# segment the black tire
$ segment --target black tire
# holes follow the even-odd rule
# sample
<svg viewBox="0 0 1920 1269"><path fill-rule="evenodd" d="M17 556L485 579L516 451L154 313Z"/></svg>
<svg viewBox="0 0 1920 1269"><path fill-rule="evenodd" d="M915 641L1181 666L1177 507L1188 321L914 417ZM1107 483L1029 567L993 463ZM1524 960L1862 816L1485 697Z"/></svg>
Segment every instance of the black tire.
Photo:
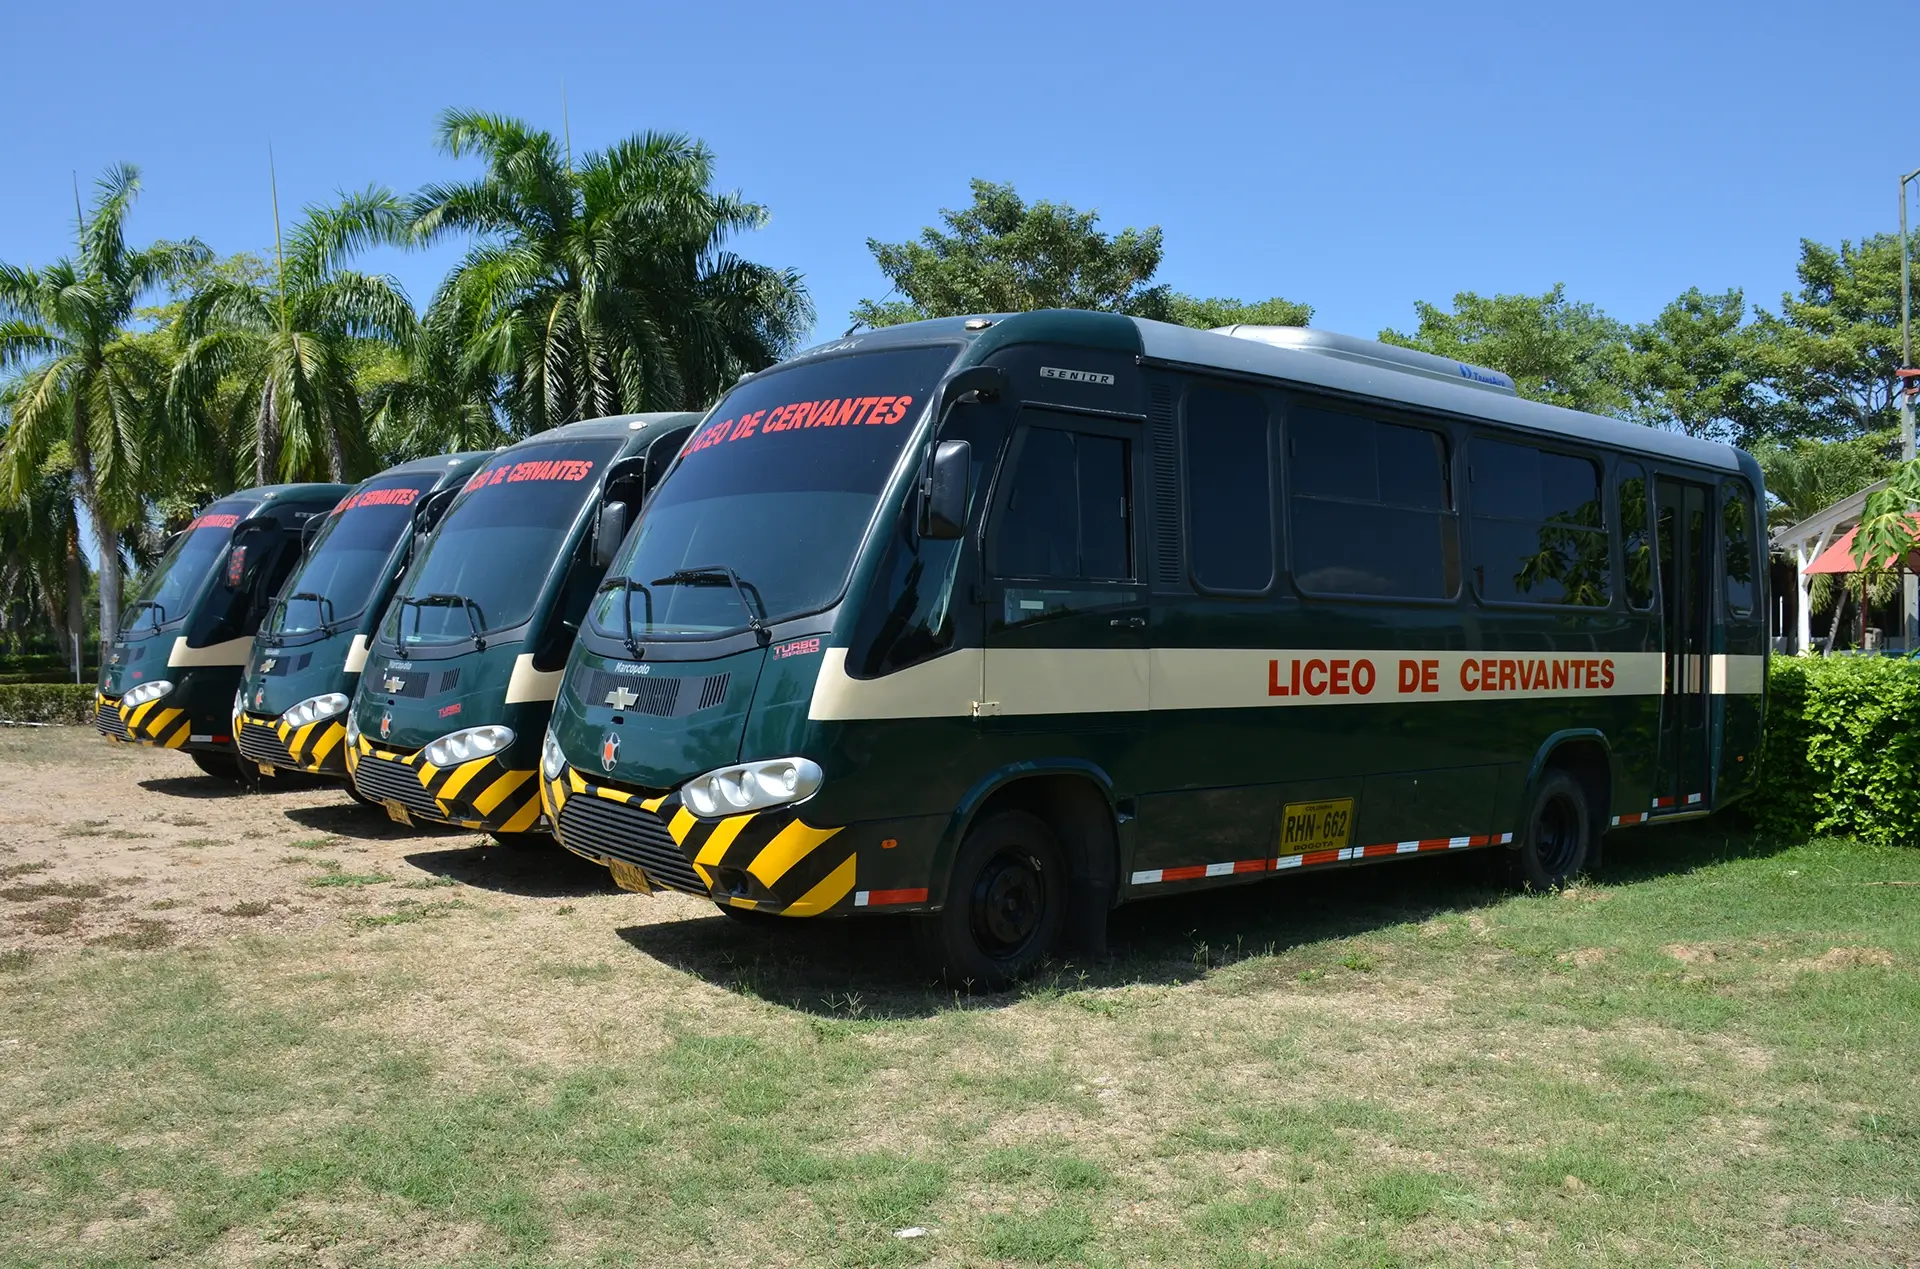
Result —
<svg viewBox="0 0 1920 1269"><path fill-rule="evenodd" d="M1052 949L1064 922L1070 889L1064 854L1052 830L1038 817L1016 810L994 815L973 827L960 846L942 910L915 917L916 936L928 967L955 987L998 991L1030 973Z"/></svg>
<svg viewBox="0 0 1920 1269"><path fill-rule="evenodd" d="M237 756L231 753L188 750L188 755L202 773L229 783L248 784L246 773Z"/></svg>
<svg viewBox="0 0 1920 1269"><path fill-rule="evenodd" d="M517 833L495 833L489 834L495 843L513 850L526 851L542 851L557 848L557 842L551 834L543 832L519 832Z"/></svg>
<svg viewBox="0 0 1920 1269"><path fill-rule="evenodd" d="M1544 891L1563 887L1584 872L1593 843L1593 828L1584 787L1565 770L1547 770L1537 782L1522 829L1513 847L1504 853L1506 880L1516 887Z"/></svg>

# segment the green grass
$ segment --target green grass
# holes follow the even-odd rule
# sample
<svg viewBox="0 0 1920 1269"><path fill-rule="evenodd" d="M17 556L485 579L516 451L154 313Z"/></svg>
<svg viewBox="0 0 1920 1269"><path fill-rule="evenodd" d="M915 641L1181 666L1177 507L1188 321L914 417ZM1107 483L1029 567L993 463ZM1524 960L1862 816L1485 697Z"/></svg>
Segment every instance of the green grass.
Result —
<svg viewBox="0 0 1920 1269"><path fill-rule="evenodd" d="M1116 919L1114 963L1054 966L1024 992L974 999L903 972L884 925L791 932L772 944L714 915L631 925L659 899L584 899L556 942L545 912L503 916L462 900L403 899L332 934L250 935L129 955L105 949L0 954L1 1266L264 1263L633 1265L784 1264L1391 1265L1904 1264L1920 1240L1920 903L1920 853L1834 842L1767 844L1719 828L1618 838L1606 881L1557 895L1495 895L1465 859L1385 867L1140 908ZM355 875L304 855L324 878Z"/></svg>

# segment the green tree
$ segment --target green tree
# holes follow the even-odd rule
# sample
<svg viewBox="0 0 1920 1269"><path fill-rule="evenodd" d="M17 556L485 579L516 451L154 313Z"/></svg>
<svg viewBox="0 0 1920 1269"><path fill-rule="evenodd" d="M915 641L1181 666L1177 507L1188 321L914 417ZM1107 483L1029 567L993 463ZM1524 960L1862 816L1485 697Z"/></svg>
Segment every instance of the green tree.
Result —
<svg viewBox="0 0 1920 1269"><path fill-rule="evenodd" d="M1896 464L1889 456L1896 441L1891 433L1882 433L1840 441L1822 441L1798 437L1756 446L1751 449L1763 472L1766 488L1774 503L1769 512L1769 522L1776 527L1796 523L1892 474Z"/></svg>
<svg viewBox="0 0 1920 1269"><path fill-rule="evenodd" d="M1780 313L1760 312L1752 330L1752 372L1768 389L1757 428L1773 434L1845 438L1897 427L1900 293L1900 246L1897 236L1883 234L1833 247L1802 239L1797 267L1798 293L1783 294Z"/></svg>
<svg viewBox="0 0 1920 1269"><path fill-rule="evenodd" d="M1181 325L1206 329L1239 324L1305 326L1309 324L1313 311L1312 306L1275 297L1262 301L1244 302L1227 298L1202 298L1175 293L1170 296L1166 319Z"/></svg>
<svg viewBox="0 0 1920 1269"><path fill-rule="evenodd" d="M748 262L726 249L729 239L767 223L765 207L713 189L713 155L683 134L638 133L575 162L551 134L508 117L456 110L441 117L439 144L451 157L479 157L486 169L476 181L427 186L412 198L413 232L420 243L462 233L474 242L434 297L428 320L459 332L460 382L494 379L511 422L524 433L602 414L702 406L745 373L777 361L812 324L812 310L799 274Z"/></svg>
<svg viewBox="0 0 1920 1269"><path fill-rule="evenodd" d="M1412 336L1390 329L1379 333L1382 341L1500 370L1512 377L1521 396L1555 405L1597 413L1621 415L1629 409L1627 329L1592 305L1568 301L1562 283L1540 296L1513 294L1484 297L1469 291L1455 295L1451 312L1426 302L1415 303L1419 324Z"/></svg>
<svg viewBox="0 0 1920 1269"><path fill-rule="evenodd" d="M164 425L160 386L167 368L148 342L129 337L139 303L211 257L198 241L155 243L143 249L132 249L125 240L125 223L140 187L137 169L125 164L108 169L99 180L91 209L78 215L76 254L39 270L0 264L0 369L19 373L6 391L10 424L0 445L0 496L16 506L37 487L56 448L64 447L74 489L101 547L100 582L103 633L118 631L122 567L117 545L124 529L140 520L148 476L176 445Z"/></svg>
<svg viewBox="0 0 1920 1269"><path fill-rule="evenodd" d="M255 484L284 480L358 478L367 462L364 416L355 378L360 345L367 340L399 347L412 339L417 324L413 308L395 281L347 268L348 258L367 247L406 240L407 211L390 192L372 187L331 207L311 206L277 250L272 273L256 279L230 274L208 276L187 301L178 324L178 351L168 387L169 410L202 439L222 429L249 439ZM220 419L222 402L238 414Z"/></svg>
<svg viewBox="0 0 1920 1269"><path fill-rule="evenodd" d="M1648 424L1698 437L1712 437L1750 445L1763 426L1750 329L1745 326L1745 301L1739 289L1709 295L1693 287L1667 305L1652 322L1633 328L1628 337L1627 378L1637 417Z"/></svg>
<svg viewBox="0 0 1920 1269"><path fill-rule="evenodd" d="M494 400L496 378L462 357L459 331L429 320L405 349L384 350L380 360L362 373L363 392L370 411L370 438L383 464L388 465L434 454L496 448L511 439L503 428Z"/></svg>
<svg viewBox="0 0 1920 1269"><path fill-rule="evenodd" d="M1026 203L1011 185L976 179L970 182L973 201L966 209L941 209L943 228L927 227L915 242L887 243L869 238L867 245L892 287L887 298L861 301L852 314L856 324L879 327L936 317L1063 308L1114 312L1205 328L1239 323L1305 325L1312 308L1277 297L1250 303L1228 298L1202 298L1185 295L1152 281L1163 259L1163 235L1158 225L1109 235L1098 229L1098 213L1046 201Z"/></svg>

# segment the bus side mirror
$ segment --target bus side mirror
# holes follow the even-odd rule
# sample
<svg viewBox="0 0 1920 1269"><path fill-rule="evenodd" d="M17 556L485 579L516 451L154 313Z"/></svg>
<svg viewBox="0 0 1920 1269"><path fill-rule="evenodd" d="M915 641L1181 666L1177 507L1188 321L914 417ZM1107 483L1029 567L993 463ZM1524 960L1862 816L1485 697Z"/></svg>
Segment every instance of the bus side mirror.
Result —
<svg viewBox="0 0 1920 1269"><path fill-rule="evenodd" d="M595 566L604 569L611 564L626 534L628 507L622 502L608 502L600 508L593 531L592 558Z"/></svg>
<svg viewBox="0 0 1920 1269"><path fill-rule="evenodd" d="M967 511L971 467L970 446L966 441L944 441L938 443L927 475L922 482L919 527L920 537L933 540L954 540L964 536Z"/></svg>

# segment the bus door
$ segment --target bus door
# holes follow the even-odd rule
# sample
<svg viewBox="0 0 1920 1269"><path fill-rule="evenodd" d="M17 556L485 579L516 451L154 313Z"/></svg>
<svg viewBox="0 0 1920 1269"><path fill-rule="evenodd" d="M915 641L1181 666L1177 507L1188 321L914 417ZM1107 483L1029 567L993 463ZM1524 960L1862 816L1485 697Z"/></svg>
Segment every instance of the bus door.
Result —
<svg viewBox="0 0 1920 1269"><path fill-rule="evenodd" d="M1712 491L1704 486L1663 477L1656 480L1657 550L1662 605L1663 681L1660 722L1660 759L1651 811L1656 814L1704 810L1709 786L1710 752L1708 656L1710 629Z"/></svg>
<svg viewBox="0 0 1920 1269"><path fill-rule="evenodd" d="M1142 530L1139 521L1139 424L1029 407L1021 410L989 513L985 587L983 699L977 708L988 736L1051 731L1045 743L1019 742L1007 758L1047 755L1083 757L1111 771L1144 735L1148 704L1148 598L1141 570Z"/></svg>

